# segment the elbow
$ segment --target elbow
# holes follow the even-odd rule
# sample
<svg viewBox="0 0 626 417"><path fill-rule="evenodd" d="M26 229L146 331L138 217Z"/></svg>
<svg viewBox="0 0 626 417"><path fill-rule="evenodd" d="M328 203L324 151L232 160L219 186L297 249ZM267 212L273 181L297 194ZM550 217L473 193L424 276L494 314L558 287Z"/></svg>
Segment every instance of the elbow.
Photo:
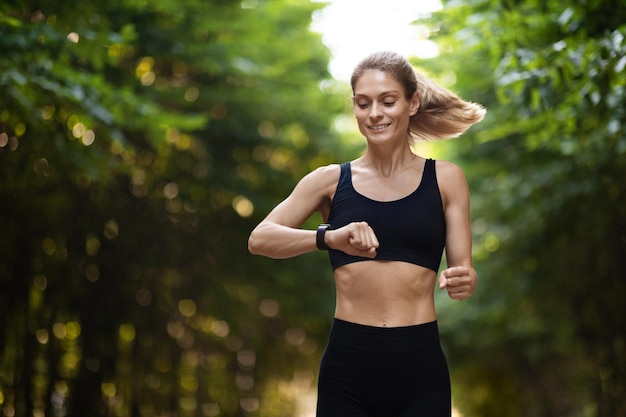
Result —
<svg viewBox="0 0 626 417"><path fill-rule="evenodd" d="M266 223L260 223L251 233L248 239L248 252L254 255L259 255L275 259L281 259L286 257L281 249L281 245L277 241L276 233L272 226Z"/></svg>
<svg viewBox="0 0 626 417"><path fill-rule="evenodd" d="M258 227L253 230L248 239L248 252L254 255L259 255L268 256L267 245L267 239L264 239L262 232L261 234Z"/></svg>
<svg viewBox="0 0 626 417"><path fill-rule="evenodd" d="M249 235L248 242L247 244L249 253L254 254L252 255L257 255L261 254L261 250L260 249L261 245L254 231Z"/></svg>

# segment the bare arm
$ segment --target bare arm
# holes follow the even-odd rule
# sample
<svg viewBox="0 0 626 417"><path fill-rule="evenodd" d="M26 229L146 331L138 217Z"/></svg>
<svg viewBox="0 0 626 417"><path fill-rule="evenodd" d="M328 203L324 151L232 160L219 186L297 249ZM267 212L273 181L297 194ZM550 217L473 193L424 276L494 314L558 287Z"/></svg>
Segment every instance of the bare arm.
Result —
<svg viewBox="0 0 626 417"><path fill-rule="evenodd" d="M338 165L331 165L326 167L319 168L306 176L298 183L290 195L272 210L268 215L252 232L248 240L248 248L251 253L279 259L292 257L317 250L316 241L316 230L307 230L301 229L302 224L315 212L319 212L325 221L328 217L330 204L337 185L340 169ZM366 222L353 222L339 229L327 231L325 241L328 247L340 250L356 256L375 257L379 243L371 227Z"/></svg>
<svg viewBox="0 0 626 417"><path fill-rule="evenodd" d="M472 238L470 218L470 195L465 177L460 168L453 164L443 161L437 161L437 176L444 203L447 233L446 238L446 255L448 267L440 273L440 288L446 288L450 297L454 299L466 299L474 292L477 282L477 275L472 262Z"/></svg>
<svg viewBox="0 0 626 417"><path fill-rule="evenodd" d="M339 167L334 165L317 169L301 179L290 195L272 210L268 215L252 232L248 241L248 248L251 253L276 258L288 258L316 250L315 235L317 231L300 229L303 223L315 212L320 212L323 218L327 218L331 198L337 183L339 175Z"/></svg>

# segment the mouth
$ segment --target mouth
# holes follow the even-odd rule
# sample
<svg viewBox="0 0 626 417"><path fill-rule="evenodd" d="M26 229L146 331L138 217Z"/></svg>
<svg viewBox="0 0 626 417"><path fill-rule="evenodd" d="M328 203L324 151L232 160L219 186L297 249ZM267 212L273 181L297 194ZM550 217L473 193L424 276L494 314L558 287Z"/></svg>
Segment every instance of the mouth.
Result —
<svg viewBox="0 0 626 417"><path fill-rule="evenodd" d="M370 126L370 129L376 131L381 131L385 129L391 125L392 124L384 124L380 125Z"/></svg>

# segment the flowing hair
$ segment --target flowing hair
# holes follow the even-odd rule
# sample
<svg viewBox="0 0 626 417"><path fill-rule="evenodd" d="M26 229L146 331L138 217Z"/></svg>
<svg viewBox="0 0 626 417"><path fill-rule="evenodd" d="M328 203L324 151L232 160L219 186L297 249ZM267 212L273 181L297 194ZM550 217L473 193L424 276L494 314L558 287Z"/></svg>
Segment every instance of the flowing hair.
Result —
<svg viewBox="0 0 626 417"><path fill-rule="evenodd" d="M371 54L360 62L354 70L351 77L351 86L354 95L355 85L364 73L370 70L379 70L392 76L403 86L406 99L410 100L417 91L419 99L419 107L417 113L410 118L409 127L409 134L412 139L419 138L425 140L437 140L451 138L459 136L474 124L482 120L486 112L485 108L479 104L466 101L447 89L437 84L413 68L406 58L394 52L382 51Z"/></svg>

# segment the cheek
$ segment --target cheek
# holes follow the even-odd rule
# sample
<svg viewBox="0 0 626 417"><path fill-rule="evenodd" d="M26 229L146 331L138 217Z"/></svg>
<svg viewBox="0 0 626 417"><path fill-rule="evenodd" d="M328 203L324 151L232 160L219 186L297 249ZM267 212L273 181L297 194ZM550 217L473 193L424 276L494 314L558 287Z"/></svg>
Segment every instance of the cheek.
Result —
<svg viewBox="0 0 626 417"><path fill-rule="evenodd" d="M410 110L406 109L396 109L398 110L394 111L392 117L398 120L404 121L406 119L407 123L411 117Z"/></svg>
<svg viewBox="0 0 626 417"><path fill-rule="evenodd" d="M357 108L357 109L354 110L354 116L357 121L360 122L366 119L367 117L367 113L362 110Z"/></svg>

